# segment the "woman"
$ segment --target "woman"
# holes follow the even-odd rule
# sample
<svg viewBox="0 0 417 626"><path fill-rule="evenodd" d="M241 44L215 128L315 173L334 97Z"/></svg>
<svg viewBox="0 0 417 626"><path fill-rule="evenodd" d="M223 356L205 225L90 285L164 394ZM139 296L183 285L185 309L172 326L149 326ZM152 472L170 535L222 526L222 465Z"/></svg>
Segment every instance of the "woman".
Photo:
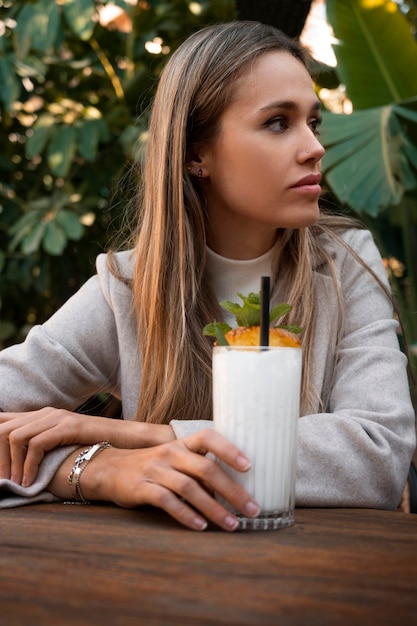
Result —
<svg viewBox="0 0 417 626"><path fill-rule="evenodd" d="M24 344L7 349L0 356L0 463L2 507L47 499L109 500L127 508L145 503L159 506L187 527L202 531L210 521L229 531L238 528L238 519L213 498L214 489L246 516L257 515L259 505L220 470L209 451L240 471L248 469L251 460L211 429L211 342L201 332L205 324L224 315L217 302L259 289L259 276L273 275L272 301L288 301L293 308L286 322L303 326L304 375L299 436L296 505L397 508L415 444L414 415L410 400L404 355L399 351L393 312L382 262L369 233L347 219L323 214L320 209L320 162L325 152L317 137L321 113L302 48L273 28L256 23L236 22L207 28L191 36L171 57L160 80L152 111L140 200L140 220L134 250L97 258L98 273L44 325L33 328ZM124 421L79 415L75 411L87 398L102 390L121 398Z"/></svg>

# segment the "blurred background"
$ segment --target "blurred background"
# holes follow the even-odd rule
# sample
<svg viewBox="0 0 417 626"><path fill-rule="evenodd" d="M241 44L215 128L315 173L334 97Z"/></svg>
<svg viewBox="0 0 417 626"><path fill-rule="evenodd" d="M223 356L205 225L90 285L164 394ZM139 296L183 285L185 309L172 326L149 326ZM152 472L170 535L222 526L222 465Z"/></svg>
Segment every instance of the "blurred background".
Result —
<svg viewBox="0 0 417 626"><path fill-rule="evenodd" d="M417 0L198 0L0 0L0 348L22 340L32 325L47 319L94 271L95 256L117 242L129 217L128 205L135 188L135 167L146 139L147 113L161 68L169 55L185 37L207 24L237 19L251 19L273 24L291 36L299 38L313 51L316 90L325 107L321 139L327 150L323 165L328 201L361 218L374 233L397 297L416 371L417 320Z"/></svg>

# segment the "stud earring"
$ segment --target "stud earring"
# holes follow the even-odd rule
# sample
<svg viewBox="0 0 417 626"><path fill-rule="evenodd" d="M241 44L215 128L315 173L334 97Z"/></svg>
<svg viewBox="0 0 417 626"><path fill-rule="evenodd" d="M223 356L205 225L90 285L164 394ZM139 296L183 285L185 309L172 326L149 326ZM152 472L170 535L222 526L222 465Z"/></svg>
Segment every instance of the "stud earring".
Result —
<svg viewBox="0 0 417 626"><path fill-rule="evenodd" d="M202 180L202 171L201 167L198 171L198 180L201 184Z"/></svg>

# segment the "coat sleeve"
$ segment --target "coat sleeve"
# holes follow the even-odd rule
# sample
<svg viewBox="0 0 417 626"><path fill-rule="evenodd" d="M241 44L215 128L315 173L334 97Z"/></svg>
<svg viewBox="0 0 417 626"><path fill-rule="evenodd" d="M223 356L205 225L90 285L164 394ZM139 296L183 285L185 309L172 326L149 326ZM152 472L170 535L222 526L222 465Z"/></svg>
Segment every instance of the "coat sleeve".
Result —
<svg viewBox="0 0 417 626"><path fill-rule="evenodd" d="M335 373L326 413L307 415L300 418L296 499L298 506L345 506L394 509L399 505L415 444L415 416L410 397L405 355L399 349L397 333L398 323L394 320L391 304L374 279L350 253L340 252L342 260L338 262L339 279L343 291L346 310L340 348L335 357ZM346 240L386 285L387 279L380 255L368 231L349 231Z"/></svg>
<svg viewBox="0 0 417 626"><path fill-rule="evenodd" d="M319 339L314 358L318 361L313 367L319 370L334 362L335 373L328 397L326 412L309 414L300 418L298 428L296 506L335 507L359 507L395 509L399 504L415 446L415 416L410 397L405 356L400 350L397 335L398 324L393 318L392 305L375 280L351 254L339 246L335 260L346 308L346 313L340 349L336 355L329 340L325 324L320 318L317 323ZM365 261L386 285L387 279L380 255L369 232L354 230L347 233L346 240L360 257ZM177 419L171 423L178 438L210 425L210 422L182 422ZM328 357L327 351L334 352Z"/></svg>
<svg viewBox="0 0 417 626"><path fill-rule="evenodd" d="M108 284L110 279L105 269L105 259L103 254L98 262L103 270L88 280L47 322L32 329L23 343L0 351L0 410L4 412L24 412L48 406L75 410L93 395L102 391L119 395L119 360L118 337ZM66 446L52 451L45 455L35 483L28 488L24 488L6 479L0 479L0 508L4 508L42 501L52 501L57 499L45 489L58 468L66 458L77 446Z"/></svg>
<svg viewBox="0 0 417 626"><path fill-rule="evenodd" d="M0 410L9 412L28 411L47 406L71 409L77 408L92 395L101 391L115 392L117 387L118 369L118 353L117 336L113 313L103 294L98 277L94 276L45 323L32 328L24 342L5 349L0 352Z"/></svg>

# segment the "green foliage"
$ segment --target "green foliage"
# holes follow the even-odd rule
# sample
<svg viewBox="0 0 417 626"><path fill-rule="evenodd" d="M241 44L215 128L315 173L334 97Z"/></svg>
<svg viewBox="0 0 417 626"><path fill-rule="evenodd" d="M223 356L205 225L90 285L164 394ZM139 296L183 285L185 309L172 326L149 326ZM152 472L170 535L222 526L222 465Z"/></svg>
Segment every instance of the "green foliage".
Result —
<svg viewBox="0 0 417 626"><path fill-rule="evenodd" d="M349 89L349 97L353 104L354 109L370 108L401 101L417 94L417 72L413 71L417 53L417 44L411 32L410 24L401 12L398 5L391 0L351 0L347 2L343 0L327 0L326 6L327 17L339 42L333 46L337 60L337 71L341 80Z"/></svg>
<svg viewBox="0 0 417 626"><path fill-rule="evenodd" d="M337 73L353 106L353 111L350 115L325 112L321 140L326 148L326 154L323 160L323 170L327 184L339 200L360 215L374 233L388 261L395 256L405 265L405 273L399 277L396 270L390 275L396 286L396 292L409 342L417 345L417 270L415 259L417 240L417 72L417 43L415 37L415 7L386 0L327 0L327 18L333 29L337 43L333 46L337 59Z"/></svg>
<svg viewBox="0 0 417 626"><path fill-rule="evenodd" d="M411 130L417 131L417 96L401 103L353 111L351 115L324 114L324 123L321 138L327 150L323 163L323 170L326 175L326 181L337 194L339 200L350 205L359 213L365 213L374 218L383 210L390 206L399 205L405 192L417 189L417 142L412 138Z"/></svg>
<svg viewBox="0 0 417 626"><path fill-rule="evenodd" d="M203 335L208 336L215 337L219 346L225 346L229 345L229 344L225 336L225 334L231 330L231 326L224 322L212 322L203 327Z"/></svg>
<svg viewBox="0 0 417 626"><path fill-rule="evenodd" d="M140 151L148 106L160 72L168 54L188 35L208 23L224 21L235 17L235 0L204 0L194 3L183 0L139 0L136 4L120 0L112 2L89 0L0 0L0 138L2 149L0 156L0 347L21 340L32 325L45 319L71 295L94 271L94 260L118 232L136 183L130 169ZM119 15L111 20L108 12L112 6L119 9ZM154 50L150 52L148 42L153 42Z"/></svg>
<svg viewBox="0 0 417 626"><path fill-rule="evenodd" d="M234 315L236 319L237 326L246 327L254 326L260 324L261 316L261 294L252 292L245 296L239 293L237 294L242 301L242 306L241 304L229 301L223 301L219 303L224 309ZM291 311L291 306L285 303L280 303L272 309L269 315L269 319L270 323L283 316Z"/></svg>

